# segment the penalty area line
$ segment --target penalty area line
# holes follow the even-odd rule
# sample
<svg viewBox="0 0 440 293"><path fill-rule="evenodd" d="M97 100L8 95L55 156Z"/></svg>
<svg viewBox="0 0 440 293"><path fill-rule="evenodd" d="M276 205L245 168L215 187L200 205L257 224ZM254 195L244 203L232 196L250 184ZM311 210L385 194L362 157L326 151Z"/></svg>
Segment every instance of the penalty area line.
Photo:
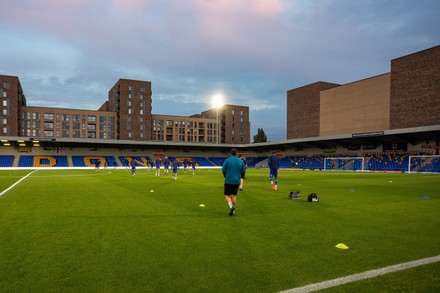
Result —
<svg viewBox="0 0 440 293"><path fill-rule="evenodd" d="M30 173L23 177L12 185L0 193L0 196L4 195L7 192L18 184L25 179L35 172L38 170L36 170L31 172Z"/></svg>
<svg viewBox="0 0 440 293"><path fill-rule="evenodd" d="M408 269L428 264L435 263L440 261L440 255L432 257L418 260L395 265L390 266L379 269L367 271L362 273L355 274L331 280L321 282L291 289L285 291L281 291L278 293L299 293L312 292L329 288L338 286L349 283L372 278L390 273Z"/></svg>

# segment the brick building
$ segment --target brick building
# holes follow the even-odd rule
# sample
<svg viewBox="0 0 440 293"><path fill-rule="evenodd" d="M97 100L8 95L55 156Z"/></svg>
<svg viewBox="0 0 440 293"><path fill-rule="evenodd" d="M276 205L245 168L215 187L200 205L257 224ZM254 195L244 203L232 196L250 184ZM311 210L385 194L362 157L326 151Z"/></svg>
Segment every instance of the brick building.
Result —
<svg viewBox="0 0 440 293"><path fill-rule="evenodd" d="M209 110L202 113L185 117L181 116L159 115L152 114L152 97L151 82L135 80L119 79L109 92L107 101L96 111L90 110L52 108L46 107L32 107L27 105L18 77L0 75L0 95L1 99L0 110L0 136L12 136L51 139L61 138L84 139L145 141L217 143L217 137L221 137L219 143L229 143L234 144L250 142L249 108L245 106L225 105L220 110L219 120L210 114L214 110ZM217 124L221 125L219 133L217 133Z"/></svg>
<svg viewBox="0 0 440 293"><path fill-rule="evenodd" d="M432 48L391 60L391 72L377 76L342 85L323 82L319 82L287 91L287 139L291 139L381 131L385 130L440 125L440 45Z"/></svg>
<svg viewBox="0 0 440 293"><path fill-rule="evenodd" d="M0 108L1 112L0 113L0 135L7 136L19 136L19 126L21 123L21 108L26 105L26 99L23 93L20 82L18 77L12 76L0 76L0 97L1 101Z"/></svg>
<svg viewBox="0 0 440 293"><path fill-rule="evenodd" d="M218 114L220 127L219 138L219 143L233 144L237 144L250 143L250 128L249 111L249 107L245 106L233 105L224 105L219 109ZM200 116L204 118L208 118L217 119L217 109L211 109L201 113Z"/></svg>

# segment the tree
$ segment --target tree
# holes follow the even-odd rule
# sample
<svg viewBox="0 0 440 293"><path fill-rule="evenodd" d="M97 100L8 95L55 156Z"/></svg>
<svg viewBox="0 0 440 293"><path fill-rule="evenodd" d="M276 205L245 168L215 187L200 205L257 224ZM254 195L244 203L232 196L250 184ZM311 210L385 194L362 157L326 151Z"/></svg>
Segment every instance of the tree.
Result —
<svg viewBox="0 0 440 293"><path fill-rule="evenodd" d="M257 134L254 137L254 143L267 142L267 137L263 129L262 128L258 128Z"/></svg>

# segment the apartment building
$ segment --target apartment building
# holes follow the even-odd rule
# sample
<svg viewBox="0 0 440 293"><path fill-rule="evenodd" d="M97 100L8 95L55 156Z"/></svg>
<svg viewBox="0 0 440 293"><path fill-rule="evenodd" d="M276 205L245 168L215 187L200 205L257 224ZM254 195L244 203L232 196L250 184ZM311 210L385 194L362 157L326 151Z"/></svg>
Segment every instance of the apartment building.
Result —
<svg viewBox="0 0 440 293"><path fill-rule="evenodd" d="M391 60L391 72L341 85L321 81L287 91L287 139L293 139L345 134L372 133L386 130L440 125L440 45Z"/></svg>
<svg viewBox="0 0 440 293"><path fill-rule="evenodd" d="M245 106L227 105L220 108L218 117L216 108L198 114L187 116L157 115L152 113L152 90L151 82L137 80L119 79L113 87L108 91L108 98L98 110L69 109L46 107L36 107L28 106L18 77L12 76L0 75L0 96L1 100L0 109L0 136L12 136L27 137L35 139L44 139L69 138L73 139L120 140L169 142L214 143L240 144L250 142L249 108Z"/></svg>

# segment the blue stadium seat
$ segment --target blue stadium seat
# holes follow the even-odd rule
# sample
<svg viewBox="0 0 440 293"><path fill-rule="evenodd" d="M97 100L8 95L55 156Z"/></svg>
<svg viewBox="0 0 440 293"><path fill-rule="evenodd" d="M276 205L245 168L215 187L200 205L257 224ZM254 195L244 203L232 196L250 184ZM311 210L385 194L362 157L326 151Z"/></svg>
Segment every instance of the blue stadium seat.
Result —
<svg viewBox="0 0 440 293"><path fill-rule="evenodd" d="M12 167L13 165L14 156L12 155L0 155L0 167Z"/></svg>

